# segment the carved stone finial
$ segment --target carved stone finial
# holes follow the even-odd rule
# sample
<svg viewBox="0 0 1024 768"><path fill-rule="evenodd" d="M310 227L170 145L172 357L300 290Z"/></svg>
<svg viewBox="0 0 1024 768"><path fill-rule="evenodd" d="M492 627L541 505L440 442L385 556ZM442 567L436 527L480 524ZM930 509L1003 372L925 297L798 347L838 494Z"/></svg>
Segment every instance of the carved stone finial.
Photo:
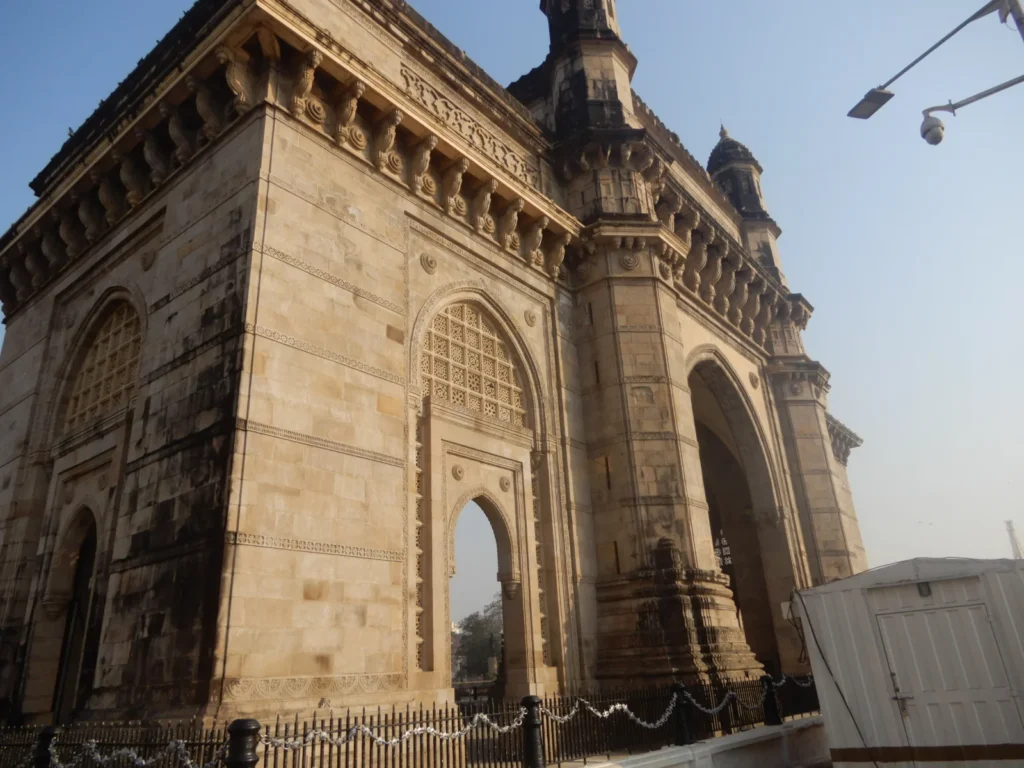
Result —
<svg viewBox="0 0 1024 768"><path fill-rule="evenodd" d="M719 280L715 285L715 297L714 308L724 317L728 318L731 298L736 287L736 280L741 261L726 254L721 261L722 274Z"/></svg>
<svg viewBox="0 0 1024 768"><path fill-rule="evenodd" d="M399 109L395 108L379 120L374 136L374 162L378 170L383 170L395 141L398 126L405 117Z"/></svg>
<svg viewBox="0 0 1024 768"><path fill-rule="evenodd" d="M521 198L514 198L506 207L499 220L497 230L497 239L502 248L507 249L511 246L512 238L516 231L519 215L525 206L525 201Z"/></svg>
<svg viewBox="0 0 1024 768"><path fill-rule="evenodd" d="M712 249L708 247L706 265L699 274L700 296L708 305L713 305L716 297L716 287L722 276L724 262L728 254L728 242L722 242Z"/></svg>
<svg viewBox="0 0 1024 768"><path fill-rule="evenodd" d="M729 137L729 135L724 125L725 124L720 124L720 131L719 133L720 139L725 139ZM742 135L742 130L741 133Z"/></svg>
<svg viewBox="0 0 1024 768"><path fill-rule="evenodd" d="M23 260L26 270L30 277L31 288L38 288L45 282L48 272L48 265L38 250L38 246L30 246L26 243L26 239L22 238L17 245L17 249Z"/></svg>
<svg viewBox="0 0 1024 768"><path fill-rule="evenodd" d="M663 195L656 207L656 215L658 220L666 227L674 232L675 230L675 218L682 208L682 200L675 194Z"/></svg>
<svg viewBox="0 0 1024 768"><path fill-rule="evenodd" d="M113 160L120 166L119 177L127 192L126 199L129 206L136 207L146 195L148 191L146 181L133 158L128 155L124 155L116 149L112 153Z"/></svg>
<svg viewBox="0 0 1024 768"><path fill-rule="evenodd" d="M17 299L17 289L11 279L11 268L7 255L0 257L0 303L3 307L5 313L10 312Z"/></svg>
<svg viewBox="0 0 1024 768"><path fill-rule="evenodd" d="M78 201L77 215L84 227L84 234L87 242L92 243L97 239L104 229L104 221L102 215L97 209L94 198L89 192L80 194L75 193L72 198Z"/></svg>
<svg viewBox="0 0 1024 768"><path fill-rule="evenodd" d="M24 301L31 293L31 279L20 260L6 256L0 257L0 271L6 268L7 276L14 294L13 298L9 296L3 300L7 307L15 301Z"/></svg>
<svg viewBox="0 0 1024 768"><path fill-rule="evenodd" d="M480 232L483 230L491 205L491 198L497 188L497 182L493 179L489 179L480 186L475 196L470 214L471 223L475 231Z"/></svg>
<svg viewBox="0 0 1024 768"><path fill-rule="evenodd" d="M181 117L179 110L167 102L161 102L159 106L161 114L168 119L168 133L175 146L172 159L180 166L185 165L195 152L194 142Z"/></svg>
<svg viewBox="0 0 1024 768"><path fill-rule="evenodd" d="M306 104L306 100L312 88L316 69L322 61L322 53L316 49L310 49L303 58L298 70L289 107L290 111L295 117L299 117L304 111Z"/></svg>
<svg viewBox="0 0 1024 768"><path fill-rule="evenodd" d="M344 143L347 137L347 131L356 117L359 101L365 90L365 83L360 80L356 80L342 92L335 106L336 120L334 135L336 142L340 144Z"/></svg>
<svg viewBox="0 0 1024 768"><path fill-rule="evenodd" d="M548 272L553 278L557 278L564 261L566 249L571 241L571 234L567 232L556 236L549 251L546 268Z"/></svg>
<svg viewBox="0 0 1024 768"><path fill-rule="evenodd" d="M702 278L702 271L707 263L708 255L708 247L714 237L713 231L710 235L698 231L694 238L692 229L689 233L691 242L689 251L686 257L683 275L683 285L696 293L700 290Z"/></svg>
<svg viewBox="0 0 1024 768"><path fill-rule="evenodd" d="M760 310L761 298L763 292L767 290L767 284L760 277L757 277L750 283L747 301L742 308L739 326L741 331L745 334L752 336L754 329L755 319Z"/></svg>
<svg viewBox="0 0 1024 768"><path fill-rule="evenodd" d="M544 231L549 224L549 218L546 216L541 216L531 224L526 233L524 244L528 261L534 265L544 267L544 256L541 249Z"/></svg>
<svg viewBox="0 0 1024 768"><path fill-rule="evenodd" d="M150 178L154 186L158 186L166 179L169 169L166 157L157 137L151 132L145 131L140 128L135 128L135 136L142 142L144 159L150 169Z"/></svg>
<svg viewBox="0 0 1024 768"><path fill-rule="evenodd" d="M58 235L65 245L68 258L73 259L83 251L87 245L84 235L76 218L72 219L67 211L59 211L54 210L51 215L58 225Z"/></svg>
<svg viewBox="0 0 1024 768"><path fill-rule="evenodd" d="M432 151L437 147L438 137L433 134L428 134L415 147L409 170L409 185L413 194L419 194L422 188L422 180L429 167Z"/></svg>
<svg viewBox="0 0 1024 768"><path fill-rule="evenodd" d="M97 186L99 200L105 211L105 219L108 225L112 225L121 217L123 210L122 196L115 186L109 175L101 174L95 167L90 173L90 177Z"/></svg>
<svg viewBox="0 0 1024 768"><path fill-rule="evenodd" d="M225 65L225 79L229 88L234 96L232 107L236 115L241 116L252 107L249 65L250 55L242 49L237 49L222 45L217 48L215 54L218 61Z"/></svg>
<svg viewBox="0 0 1024 768"><path fill-rule="evenodd" d="M50 268L56 270L63 266L67 260L67 250L65 245L57 235L54 229L50 228L37 227L36 232L40 239L40 246L43 256L47 259Z"/></svg>
<svg viewBox="0 0 1024 768"><path fill-rule="evenodd" d="M446 214L451 215L452 209L454 208L456 199L461 189L464 175L467 171L469 167L469 161L464 157L458 159L450 165L444 174L442 181L442 203Z"/></svg>
<svg viewBox="0 0 1024 768"><path fill-rule="evenodd" d="M207 85L190 74L186 79L186 84L190 91L195 94L195 102L197 111L203 122L201 137L202 142L211 140L219 134L223 128L219 108L212 93Z"/></svg>

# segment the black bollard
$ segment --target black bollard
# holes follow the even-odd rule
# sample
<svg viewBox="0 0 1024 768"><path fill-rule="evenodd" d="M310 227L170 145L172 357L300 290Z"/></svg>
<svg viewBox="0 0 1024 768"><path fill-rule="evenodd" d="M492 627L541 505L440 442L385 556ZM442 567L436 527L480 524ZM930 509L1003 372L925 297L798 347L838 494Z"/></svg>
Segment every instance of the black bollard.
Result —
<svg viewBox="0 0 1024 768"><path fill-rule="evenodd" d="M51 757L50 748L58 733L58 729L54 726L46 726L39 731L33 754L32 764L33 768L49 768L51 761Z"/></svg>
<svg viewBox="0 0 1024 768"><path fill-rule="evenodd" d="M782 719L774 685L772 679L769 675L764 675L761 679L762 686L764 687L764 701L763 708L765 725L782 725Z"/></svg>
<svg viewBox="0 0 1024 768"><path fill-rule="evenodd" d="M544 748L542 732L542 723L540 711L541 699L534 695L524 697L521 701L522 706L527 710L523 723L523 768L545 768Z"/></svg>
<svg viewBox="0 0 1024 768"><path fill-rule="evenodd" d="M259 721L254 719L235 719L228 727L228 749L225 764L228 768L253 768L259 760L257 749L261 727Z"/></svg>
<svg viewBox="0 0 1024 768"><path fill-rule="evenodd" d="M672 687L672 692L675 696L675 707L672 715L673 721L673 726L674 742L675 746L685 746L693 742L691 731L686 715L686 706L687 701L685 696L686 690L685 686L681 683L675 683Z"/></svg>

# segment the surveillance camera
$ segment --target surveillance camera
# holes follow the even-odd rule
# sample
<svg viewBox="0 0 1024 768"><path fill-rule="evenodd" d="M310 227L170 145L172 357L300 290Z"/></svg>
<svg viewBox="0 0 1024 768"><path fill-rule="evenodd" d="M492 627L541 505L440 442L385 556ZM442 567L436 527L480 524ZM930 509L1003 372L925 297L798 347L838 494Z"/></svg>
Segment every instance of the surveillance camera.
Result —
<svg viewBox="0 0 1024 768"><path fill-rule="evenodd" d="M944 126L941 120L932 115L926 115L921 125L920 132L923 139L931 145L938 145L943 140L944 134Z"/></svg>

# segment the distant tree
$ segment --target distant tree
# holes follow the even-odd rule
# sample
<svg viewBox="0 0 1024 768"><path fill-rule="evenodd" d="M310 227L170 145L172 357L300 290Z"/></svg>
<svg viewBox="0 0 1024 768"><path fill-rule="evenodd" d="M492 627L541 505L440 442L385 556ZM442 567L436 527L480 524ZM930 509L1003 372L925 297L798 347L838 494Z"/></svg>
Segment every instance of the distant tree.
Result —
<svg viewBox="0 0 1024 768"><path fill-rule="evenodd" d="M500 659L502 644L502 611L501 598L500 593L480 611L473 612L464 618L459 624L460 631L457 642L453 642L453 675L457 681L476 680L484 680L490 677L489 662L491 658Z"/></svg>

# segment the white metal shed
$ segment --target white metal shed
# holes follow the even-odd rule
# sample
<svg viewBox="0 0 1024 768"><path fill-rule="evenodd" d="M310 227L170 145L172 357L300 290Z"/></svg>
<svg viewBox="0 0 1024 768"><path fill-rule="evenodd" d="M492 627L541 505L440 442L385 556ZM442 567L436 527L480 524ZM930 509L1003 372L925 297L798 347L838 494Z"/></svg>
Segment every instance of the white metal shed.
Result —
<svg viewBox="0 0 1024 768"><path fill-rule="evenodd" d="M799 617L817 685L835 768L848 768L873 764L891 766L1024 766L1024 725L1020 695L1024 687L1024 560L914 559L879 568L798 593L792 601L795 615Z"/></svg>

